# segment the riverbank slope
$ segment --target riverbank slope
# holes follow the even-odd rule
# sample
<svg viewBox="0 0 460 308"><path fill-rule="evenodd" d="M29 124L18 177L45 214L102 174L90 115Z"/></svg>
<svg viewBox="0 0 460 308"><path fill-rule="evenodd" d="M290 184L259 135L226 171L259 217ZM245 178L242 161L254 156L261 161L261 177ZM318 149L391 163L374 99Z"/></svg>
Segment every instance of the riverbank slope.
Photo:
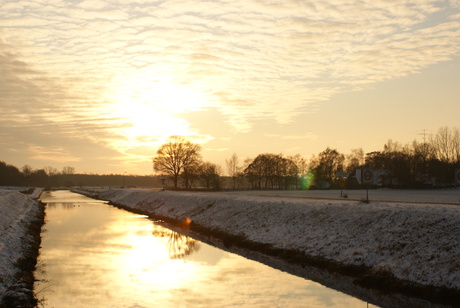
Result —
<svg viewBox="0 0 460 308"><path fill-rule="evenodd" d="M0 307L33 307L36 303L33 292L33 271L35 267L40 241L40 230L43 223L43 219L44 211L37 200L43 189L31 189L21 193L18 189L7 187L9 188L0 188Z"/></svg>
<svg viewBox="0 0 460 308"><path fill-rule="evenodd" d="M356 281L362 285L400 289L428 297L452 301L458 299L460 287L460 247L458 240L460 236L460 205L383 202L365 202L342 200L321 200L281 197L271 197L216 193L133 190L123 189L110 189L99 193L97 197L138 212L173 221L200 233L216 236L229 244L242 245L295 262L316 265L357 276Z"/></svg>

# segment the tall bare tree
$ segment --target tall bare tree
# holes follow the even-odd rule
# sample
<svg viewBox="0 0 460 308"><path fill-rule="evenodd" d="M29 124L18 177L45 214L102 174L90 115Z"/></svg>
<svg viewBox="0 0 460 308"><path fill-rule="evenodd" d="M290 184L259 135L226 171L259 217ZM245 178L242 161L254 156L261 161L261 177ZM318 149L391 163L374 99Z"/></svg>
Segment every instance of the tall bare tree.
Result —
<svg viewBox="0 0 460 308"><path fill-rule="evenodd" d="M239 159L236 153L234 153L231 157L230 159L226 160L227 170L228 173L231 178L232 176L233 182L233 189L237 188L236 187L236 184L237 178L242 169L239 165Z"/></svg>
<svg viewBox="0 0 460 308"><path fill-rule="evenodd" d="M68 175L73 174L75 174L75 168L70 166L64 166L62 169L62 174Z"/></svg>
<svg viewBox="0 0 460 308"><path fill-rule="evenodd" d="M458 127L452 128L446 126L439 128L435 136L431 138L430 142L436 152L437 157L440 161L448 163L454 163L460 161L460 132Z"/></svg>
<svg viewBox="0 0 460 308"><path fill-rule="evenodd" d="M362 148L358 148L356 149L352 149L350 154L349 154L345 156L345 161L346 171L351 174L355 172L354 171L365 163L365 159L364 152Z"/></svg>
<svg viewBox="0 0 460 308"><path fill-rule="evenodd" d="M188 174L187 170L189 170L200 163L201 159L200 151L201 147L197 144L191 142L179 136L173 136L169 138L168 142L160 146L156 154L153 158L153 167L156 172L169 175L173 177L174 187L177 188L179 176L183 173ZM186 187L188 187L188 178L186 175Z"/></svg>
<svg viewBox="0 0 460 308"><path fill-rule="evenodd" d="M28 165L24 165L21 169L22 172L25 177L29 177L33 172L34 171L32 167L33 166Z"/></svg>
<svg viewBox="0 0 460 308"><path fill-rule="evenodd" d="M343 167L345 158L343 154L339 153L336 149L332 149L328 147L323 152L319 153L316 159L311 159L311 166L313 170L315 170L316 175L316 179L320 181L331 182L336 178L334 174L338 171L343 171Z"/></svg>
<svg viewBox="0 0 460 308"><path fill-rule="evenodd" d="M55 168L51 166L45 166L43 169L49 177L50 176L56 176L54 175L58 174L58 170Z"/></svg>
<svg viewBox="0 0 460 308"><path fill-rule="evenodd" d="M286 157L293 162L297 167L298 175L299 176L301 177L306 175L308 172L308 164L306 159L299 154L295 154L297 155L291 156Z"/></svg>
<svg viewBox="0 0 460 308"><path fill-rule="evenodd" d="M219 190L221 186L220 177L222 173L222 169L219 165L208 162L204 162L199 166L198 170L198 174L203 183L206 188L206 189L210 189Z"/></svg>

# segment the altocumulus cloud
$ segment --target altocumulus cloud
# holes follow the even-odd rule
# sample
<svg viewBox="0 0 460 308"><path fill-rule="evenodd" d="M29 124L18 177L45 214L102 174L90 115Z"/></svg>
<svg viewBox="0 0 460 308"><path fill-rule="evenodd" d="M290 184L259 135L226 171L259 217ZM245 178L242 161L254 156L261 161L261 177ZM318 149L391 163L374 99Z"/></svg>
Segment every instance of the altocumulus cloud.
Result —
<svg viewBox="0 0 460 308"><path fill-rule="evenodd" d="M415 73L435 63L451 59L460 52L460 1L411 0L400 2L380 0L284 1L199 1L195 0L167 1L74 1L50 0L45 3L3 0L0 5L0 21L1 119L4 126L13 125L22 129L52 125L58 134L67 135L78 134L94 143L128 152L130 139L122 133L133 126L132 119L112 112L110 107L117 98L112 96L118 76L139 76L144 82L125 97L126 101L159 82L183 86L198 92L202 101L198 109L217 108L236 131L250 131L257 119L273 119L280 123L288 123L296 114L315 112L316 104L342 92L362 89L366 85Z"/></svg>

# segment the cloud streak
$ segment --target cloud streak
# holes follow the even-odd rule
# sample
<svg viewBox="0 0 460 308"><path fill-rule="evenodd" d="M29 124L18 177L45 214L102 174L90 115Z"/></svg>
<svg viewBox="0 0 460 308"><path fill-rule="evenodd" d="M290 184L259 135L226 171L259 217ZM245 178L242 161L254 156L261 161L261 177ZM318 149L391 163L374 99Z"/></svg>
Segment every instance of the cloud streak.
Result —
<svg viewBox="0 0 460 308"><path fill-rule="evenodd" d="M216 107L235 131L249 132L260 118L288 124L299 114L314 113L320 103L339 93L359 90L376 83L416 73L438 62L449 60L460 53L460 6L458 1L410 0L400 3L382 0L364 1L343 0L329 1L290 1L276 2L251 0L241 1L152 1L148 0L118 1L73 1L51 0L44 3L5 0L0 5L0 97L1 121L17 127L38 127L49 125L64 135L75 134L123 152L137 152L128 145L143 134L133 134L134 118L113 111L115 106L133 103L157 106L161 98L152 89L161 84L173 85L180 91L194 91L201 102L186 110L168 112L177 115L184 112ZM115 96L120 91L119 77L133 81L124 95ZM177 123L185 131L198 135L203 133L193 132L193 123ZM159 136L167 133L153 126L150 135ZM152 138L138 146L155 145ZM140 93L151 93L142 98Z"/></svg>

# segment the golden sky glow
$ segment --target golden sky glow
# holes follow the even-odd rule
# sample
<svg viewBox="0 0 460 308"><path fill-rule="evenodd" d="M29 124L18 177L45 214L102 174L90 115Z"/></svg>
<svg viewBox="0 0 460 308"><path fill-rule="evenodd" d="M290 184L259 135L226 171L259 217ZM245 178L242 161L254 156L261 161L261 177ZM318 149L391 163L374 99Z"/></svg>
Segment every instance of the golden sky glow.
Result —
<svg viewBox="0 0 460 308"><path fill-rule="evenodd" d="M459 126L460 105L460 0L419 0L397 1L384 0L280 1L164 1L142 0L113 1L93 0L50 0L45 3L21 0L2 0L0 6L0 160L19 166L31 164L34 168L72 166L79 172L152 174L151 158L159 145L170 135L180 134L202 144L204 159L221 164L235 152L242 158L268 152L294 155L298 153L308 158L330 146L346 154L351 149L361 147L367 152L380 149L389 138L405 143L420 137L420 131L435 132L439 126Z"/></svg>

